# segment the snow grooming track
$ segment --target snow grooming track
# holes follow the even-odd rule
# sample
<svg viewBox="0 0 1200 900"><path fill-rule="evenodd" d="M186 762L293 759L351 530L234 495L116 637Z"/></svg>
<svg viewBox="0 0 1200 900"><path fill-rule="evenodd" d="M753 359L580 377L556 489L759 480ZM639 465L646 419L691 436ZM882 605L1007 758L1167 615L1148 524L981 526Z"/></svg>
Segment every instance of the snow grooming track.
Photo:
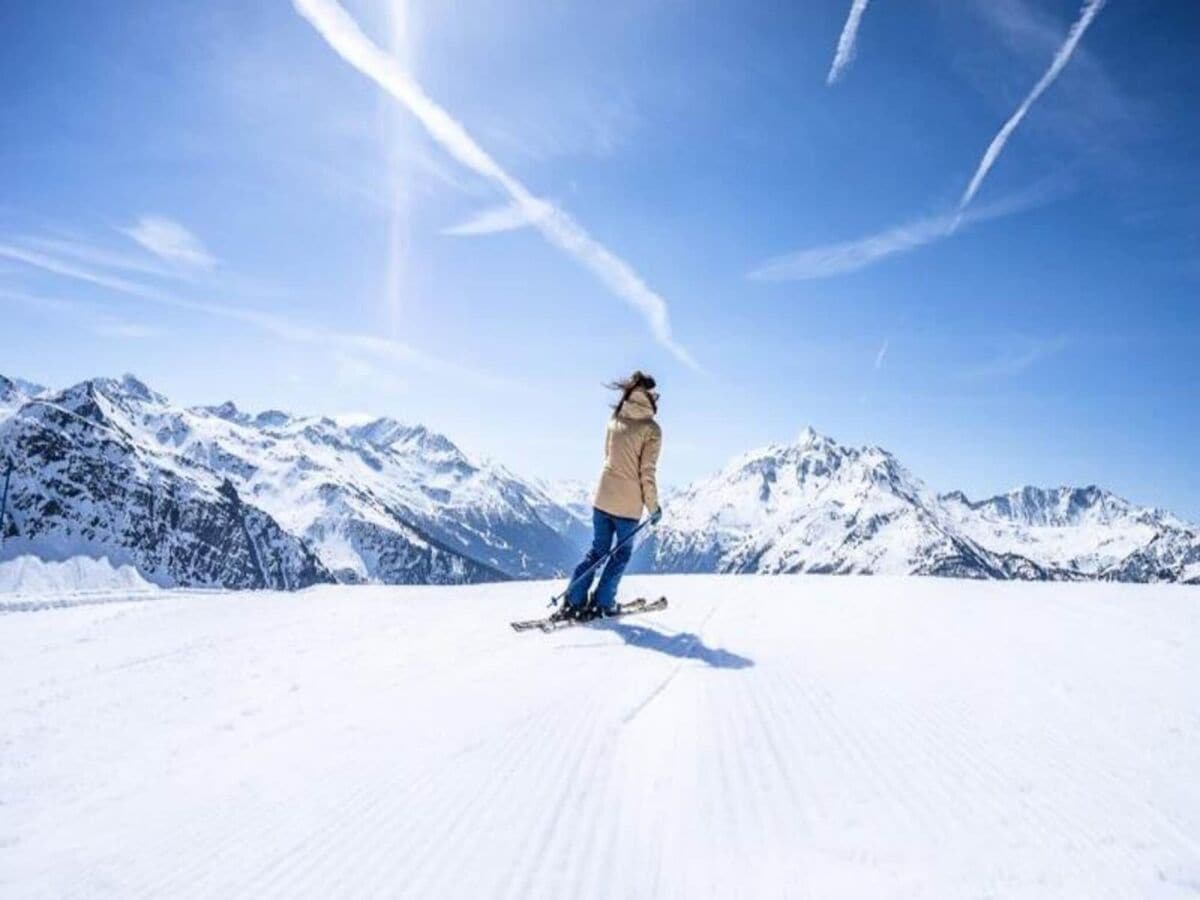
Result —
<svg viewBox="0 0 1200 900"><path fill-rule="evenodd" d="M1194 589L1167 586L983 584L932 579L674 576L630 578L628 593L672 597L665 612L532 636L513 633L506 622L535 606L546 586L517 583L456 588L319 587L295 594L163 592L155 601L54 608L63 597L22 597L42 609L0 618L0 897L730 897L1189 897L1200 884L1200 610Z"/></svg>

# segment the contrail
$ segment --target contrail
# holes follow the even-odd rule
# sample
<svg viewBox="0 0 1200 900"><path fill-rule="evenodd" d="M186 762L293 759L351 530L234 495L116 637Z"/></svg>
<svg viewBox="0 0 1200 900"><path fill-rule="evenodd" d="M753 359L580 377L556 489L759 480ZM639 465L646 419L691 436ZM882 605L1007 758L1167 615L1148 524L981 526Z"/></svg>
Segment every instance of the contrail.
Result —
<svg viewBox="0 0 1200 900"><path fill-rule="evenodd" d="M536 222L530 215L530 210L518 204L509 204L502 207L486 209L479 212L466 221L442 230L441 234L453 236L473 236L490 235L532 226Z"/></svg>
<svg viewBox="0 0 1200 900"><path fill-rule="evenodd" d="M983 156L976 171L960 201L960 210L965 209L975 196L979 188L1004 148L1008 140L1034 103L1052 84L1069 61L1088 27L1105 4L1106 0L1084 0L1079 17L1070 30L1065 40L1056 53L1049 67L1024 100L995 136Z"/></svg>
<svg viewBox="0 0 1200 900"><path fill-rule="evenodd" d="M351 16L334 0L293 0L294 7L344 60L404 104L431 136L459 163L499 186L518 206L526 210L532 222L546 240L578 261L616 295L623 299L643 316L657 341L683 363L694 369L698 366L688 352L672 338L666 301L648 286L628 264L589 235L583 227L562 210L538 198L497 163L448 112L431 99L396 63L364 34Z"/></svg>
<svg viewBox="0 0 1200 900"><path fill-rule="evenodd" d="M832 85L840 78L844 69L854 58L858 29L870 0L852 0L851 8L838 42L834 58L827 79L827 84Z"/></svg>
<svg viewBox="0 0 1200 900"><path fill-rule="evenodd" d="M955 235L964 227L1018 213L1042 202L1048 194L1047 188L1039 186L996 202L976 207L968 211L956 210L903 223L862 238L806 248L767 260L748 273L749 279L766 281L816 280L861 270L885 259Z"/></svg>
<svg viewBox="0 0 1200 900"><path fill-rule="evenodd" d="M401 171L401 164L392 152L398 136L400 112L389 103L387 120L384 124L387 146L387 176L391 193L387 237L387 262L384 278L384 300L392 335L399 335L401 328L405 281L409 247L411 201L409 179L410 171ZM393 0L385 5L390 26L390 51L412 71L414 66L411 36L411 22L406 0Z"/></svg>

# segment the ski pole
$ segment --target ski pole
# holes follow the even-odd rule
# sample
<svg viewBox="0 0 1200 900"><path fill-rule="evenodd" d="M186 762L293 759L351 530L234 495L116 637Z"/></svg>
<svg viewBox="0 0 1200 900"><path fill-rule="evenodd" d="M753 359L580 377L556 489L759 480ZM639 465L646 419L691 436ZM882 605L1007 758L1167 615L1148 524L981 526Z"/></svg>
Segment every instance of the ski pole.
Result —
<svg viewBox="0 0 1200 900"><path fill-rule="evenodd" d="M551 598L548 605L552 606L564 599L576 582L588 575L626 544L632 541L641 530L651 523L652 519L648 518L637 525L627 536L572 579L562 593Z"/></svg>

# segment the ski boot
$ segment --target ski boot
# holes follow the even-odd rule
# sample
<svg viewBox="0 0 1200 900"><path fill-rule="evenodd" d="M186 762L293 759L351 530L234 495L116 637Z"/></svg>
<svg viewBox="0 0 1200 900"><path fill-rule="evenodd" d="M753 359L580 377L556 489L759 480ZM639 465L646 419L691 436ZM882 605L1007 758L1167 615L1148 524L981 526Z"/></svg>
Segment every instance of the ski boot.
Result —
<svg viewBox="0 0 1200 900"><path fill-rule="evenodd" d="M570 607L566 617L577 622L587 622L599 617L600 610L595 601L594 596L589 595L585 602L581 606L575 607Z"/></svg>
<svg viewBox="0 0 1200 900"><path fill-rule="evenodd" d="M579 609L577 617L578 621L585 622L605 617L606 613L597 603L594 595L589 595L588 599L581 609ZM613 614L608 611L607 615Z"/></svg>
<svg viewBox="0 0 1200 900"><path fill-rule="evenodd" d="M564 599L561 605L548 617L550 621L554 622L559 621L585 621L587 617L586 614L590 605L590 600L580 607L575 606L571 604Z"/></svg>

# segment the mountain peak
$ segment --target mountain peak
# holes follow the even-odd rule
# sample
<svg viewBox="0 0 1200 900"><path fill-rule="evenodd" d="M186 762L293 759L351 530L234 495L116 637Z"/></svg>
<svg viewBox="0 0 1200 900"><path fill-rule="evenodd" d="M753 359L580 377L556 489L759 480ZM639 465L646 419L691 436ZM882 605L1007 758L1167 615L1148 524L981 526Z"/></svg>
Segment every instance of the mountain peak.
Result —
<svg viewBox="0 0 1200 900"><path fill-rule="evenodd" d="M814 429L812 425L806 425L797 438L797 445L803 448L818 446L818 444L829 443L830 439L820 434Z"/></svg>
<svg viewBox="0 0 1200 900"><path fill-rule="evenodd" d="M1030 525L1077 525L1087 521L1110 521L1130 514L1134 508L1129 502L1095 485L1080 487L1063 486L1048 488L1027 485L979 502L966 501L966 505L972 509L1008 520L1021 522Z"/></svg>
<svg viewBox="0 0 1200 900"><path fill-rule="evenodd" d="M273 409L269 409L257 414L254 419L255 424L261 427L278 428L286 425L293 420L289 414L279 410Z"/></svg>
<svg viewBox="0 0 1200 900"><path fill-rule="evenodd" d="M233 401L228 400L217 406L202 407L203 410L216 417L235 423L241 423L249 419L238 408Z"/></svg>
<svg viewBox="0 0 1200 900"><path fill-rule="evenodd" d="M135 376L129 373L125 373L121 378L119 383L125 393L140 400L147 401L164 400L160 396L156 394L143 382Z"/></svg>
<svg viewBox="0 0 1200 900"><path fill-rule="evenodd" d="M855 457L859 454L860 450L842 444L831 437L818 431L809 424L800 432L795 443L784 447L784 453L794 453L798 451L802 456L814 455L828 457L840 456L845 457Z"/></svg>
<svg viewBox="0 0 1200 900"><path fill-rule="evenodd" d="M404 452L414 450L426 454L439 454L452 456L456 458L465 458L460 449L446 436L430 430L423 425L407 425L391 418L382 417L362 425L352 426L346 430L351 436L380 450L393 449Z"/></svg>
<svg viewBox="0 0 1200 900"><path fill-rule="evenodd" d="M384 449L399 441L407 439L417 430L413 427L406 425L390 417L380 417L363 424L351 425L345 429L354 437L379 449Z"/></svg>
<svg viewBox="0 0 1200 900"><path fill-rule="evenodd" d="M14 376L0 375L0 399L10 396L19 395L26 397L34 397L47 392L47 388Z"/></svg>
<svg viewBox="0 0 1200 900"><path fill-rule="evenodd" d="M124 405L131 401L137 404L146 403L166 405L167 401L165 397L155 392L134 375L127 373L118 378L104 377L92 378L75 387L93 390L116 403Z"/></svg>

